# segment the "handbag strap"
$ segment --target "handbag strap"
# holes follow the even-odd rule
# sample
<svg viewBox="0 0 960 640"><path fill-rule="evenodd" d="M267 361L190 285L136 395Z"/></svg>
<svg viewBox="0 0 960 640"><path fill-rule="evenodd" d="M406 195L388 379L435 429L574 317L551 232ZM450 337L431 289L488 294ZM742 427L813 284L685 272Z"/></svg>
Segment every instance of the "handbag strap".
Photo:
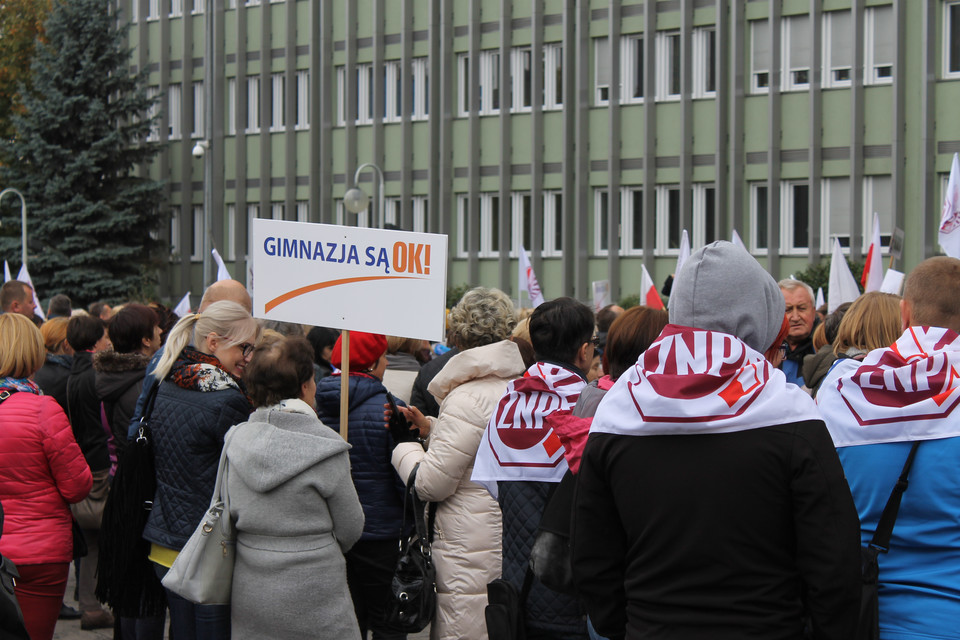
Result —
<svg viewBox="0 0 960 640"><path fill-rule="evenodd" d="M136 440L146 439L148 440L150 436L148 427L150 417L152 414L161 381L155 379L150 387L139 422Z"/></svg>
<svg viewBox="0 0 960 640"><path fill-rule="evenodd" d="M14 394L19 391L16 389L6 389L0 392L0 404L6 400Z"/></svg>
<svg viewBox="0 0 960 640"><path fill-rule="evenodd" d="M413 513L413 521L418 538L429 548L433 540L433 533L437 503L433 502L429 503L429 507L425 509L427 503L420 499L416 491L415 484L419 463L417 463L407 479L405 494L402 531L406 529L407 523L407 510L409 504ZM429 512L428 516L423 515L425 510Z"/></svg>
<svg viewBox="0 0 960 640"><path fill-rule="evenodd" d="M902 496L908 485L908 476L920 441L915 441L910 450L898 480L894 487L881 515L875 532L869 546L884 553L888 552L893 529L897 518Z"/></svg>

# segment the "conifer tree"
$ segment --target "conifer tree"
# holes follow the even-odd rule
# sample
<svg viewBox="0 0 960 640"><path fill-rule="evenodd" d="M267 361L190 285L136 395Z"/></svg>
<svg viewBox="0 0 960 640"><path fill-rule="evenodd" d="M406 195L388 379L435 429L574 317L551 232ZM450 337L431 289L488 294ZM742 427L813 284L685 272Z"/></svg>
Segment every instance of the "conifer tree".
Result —
<svg viewBox="0 0 960 640"><path fill-rule="evenodd" d="M146 71L130 75L130 49L124 46L124 34L129 25L121 26L110 0L55 0L45 27L45 41L38 42L31 68L32 87L23 93L24 114L14 117L15 138L0 143L5 166L0 169L0 185L19 187L27 202L31 277L41 295L64 291L80 304L102 298L121 299L138 289L157 243L150 234L161 225L162 184L136 175L133 168L152 159L159 149L145 140L154 121L147 115L153 103L145 88ZM14 230L17 237L0 237L0 255L14 263L19 255L19 208L4 200L2 219L4 236Z"/></svg>

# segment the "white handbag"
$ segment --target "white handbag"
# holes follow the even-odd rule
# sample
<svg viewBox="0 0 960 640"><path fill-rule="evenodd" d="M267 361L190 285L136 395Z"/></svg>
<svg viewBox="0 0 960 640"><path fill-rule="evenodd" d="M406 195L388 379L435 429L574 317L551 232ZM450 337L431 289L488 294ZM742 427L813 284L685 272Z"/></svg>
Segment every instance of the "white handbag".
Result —
<svg viewBox="0 0 960 640"><path fill-rule="evenodd" d="M230 603L236 546L236 531L231 521L229 507L229 496L226 488L227 478L226 441L220 458L214 492L209 507L202 520L177 557L162 582L165 588L196 604L223 605Z"/></svg>

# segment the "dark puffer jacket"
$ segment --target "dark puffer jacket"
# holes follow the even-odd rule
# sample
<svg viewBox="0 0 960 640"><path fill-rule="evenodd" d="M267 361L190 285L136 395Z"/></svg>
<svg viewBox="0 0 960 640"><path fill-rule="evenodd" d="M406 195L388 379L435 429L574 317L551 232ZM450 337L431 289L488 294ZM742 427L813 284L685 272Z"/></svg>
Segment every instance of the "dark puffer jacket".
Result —
<svg viewBox="0 0 960 640"><path fill-rule="evenodd" d="M499 501L503 518L503 578L514 584L519 591L524 580L530 554L541 517L555 483L520 481L500 481L498 485ZM587 639L586 615L575 597L550 590L534 579L526 604L526 616L527 628L549 633L551 637L562 639Z"/></svg>
<svg viewBox="0 0 960 640"><path fill-rule="evenodd" d="M157 479L157 488L153 507L142 536L148 541L179 551L193 532L209 505L213 491L225 434L233 426L246 420L252 410L243 392L234 388L206 392L182 388L166 379L159 388L149 423L153 438Z"/></svg>
<svg viewBox="0 0 960 640"><path fill-rule="evenodd" d="M380 380L362 373L350 374L349 392L348 442L353 446L349 452L352 477L364 512L365 522L361 540L395 540L400 537L403 515L403 498L404 485L391 464L393 441L384 425L384 405L386 401L386 390ZM341 376L323 378L317 388L316 400L318 415L326 425L335 431L339 430Z"/></svg>
<svg viewBox="0 0 960 640"><path fill-rule="evenodd" d="M75 353L71 371L66 385L68 407L67 414L77 441L92 472L102 471L110 468L111 464L108 443L109 437L101 422L100 403L95 388L95 373L92 365L93 353L84 351Z"/></svg>
<svg viewBox="0 0 960 640"><path fill-rule="evenodd" d="M118 353L112 350L106 350L96 354L94 358L94 368L96 372L95 386L98 397L103 404L108 423L112 432L116 448L119 453L126 445L128 428L142 387L149 356L138 352L128 353Z"/></svg>
<svg viewBox="0 0 960 640"><path fill-rule="evenodd" d="M34 380L41 389L45 395L53 397L61 407L66 414L67 410L67 382L73 362L73 357L69 355L56 355L47 353L44 364L34 376Z"/></svg>

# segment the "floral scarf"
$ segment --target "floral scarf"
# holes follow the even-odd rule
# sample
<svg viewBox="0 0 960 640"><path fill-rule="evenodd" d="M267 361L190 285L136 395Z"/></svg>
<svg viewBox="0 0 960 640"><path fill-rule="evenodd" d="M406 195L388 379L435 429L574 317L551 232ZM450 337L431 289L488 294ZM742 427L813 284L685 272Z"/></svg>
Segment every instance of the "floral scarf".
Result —
<svg viewBox="0 0 960 640"><path fill-rule="evenodd" d="M233 388L245 393L240 379L225 371L216 357L201 352L191 347L186 347L174 363L169 378L172 382L181 388L203 392L224 390Z"/></svg>
<svg viewBox="0 0 960 640"><path fill-rule="evenodd" d="M8 377L0 377L0 393L5 392L11 393L18 392L23 392L32 393L36 395L43 395L42 391L38 385L32 380L25 378L17 378L6 376Z"/></svg>

